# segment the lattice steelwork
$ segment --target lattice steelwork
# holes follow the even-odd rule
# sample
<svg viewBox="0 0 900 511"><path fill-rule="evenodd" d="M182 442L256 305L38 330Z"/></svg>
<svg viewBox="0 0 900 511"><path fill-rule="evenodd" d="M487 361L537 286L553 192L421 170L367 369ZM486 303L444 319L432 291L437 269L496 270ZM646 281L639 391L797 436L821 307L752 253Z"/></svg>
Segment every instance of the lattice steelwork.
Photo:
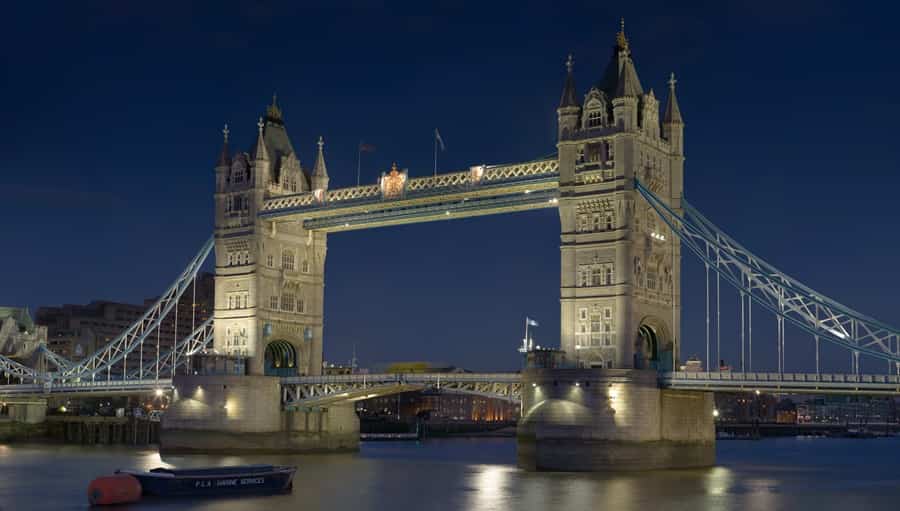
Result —
<svg viewBox="0 0 900 511"><path fill-rule="evenodd" d="M755 255L717 227L686 201L682 200L683 216L678 214L635 179L635 187L684 244L707 265L742 294L776 315L782 321L779 325L779 372L783 372L784 342L783 321L789 322L814 336L816 343L816 364L818 373L818 341L822 339L850 350L855 360L854 372L858 372L860 354L893 362L900 374L900 330L858 312L806 286Z"/></svg>
<svg viewBox="0 0 900 511"><path fill-rule="evenodd" d="M114 365L140 346L152 333L156 332L162 321L175 306L185 291L192 285L199 270L214 247L214 241L211 236L171 286L167 290L142 316L118 336L90 356L76 364L69 362L55 354L50 359L57 367L57 371L46 371L39 368L29 368L7 357L0 356L0 371L8 376L25 381L48 383L54 381L63 382L86 378L95 379L98 374L109 377L109 372Z"/></svg>
<svg viewBox="0 0 900 511"><path fill-rule="evenodd" d="M214 334L213 322L214 318L210 317L199 326L189 335L163 354L158 359L154 358L141 367L130 372L127 379L132 380L140 380L160 374L167 375L174 373L173 363L176 368L184 364L192 356L206 349L213 342Z"/></svg>
<svg viewBox="0 0 900 511"><path fill-rule="evenodd" d="M311 406L327 402L356 401L374 397L402 392L429 389L454 393L465 393L517 402L521 400L521 379L518 373L417 373L415 374L365 374L322 376L292 377L282 378L283 405L288 408Z"/></svg>

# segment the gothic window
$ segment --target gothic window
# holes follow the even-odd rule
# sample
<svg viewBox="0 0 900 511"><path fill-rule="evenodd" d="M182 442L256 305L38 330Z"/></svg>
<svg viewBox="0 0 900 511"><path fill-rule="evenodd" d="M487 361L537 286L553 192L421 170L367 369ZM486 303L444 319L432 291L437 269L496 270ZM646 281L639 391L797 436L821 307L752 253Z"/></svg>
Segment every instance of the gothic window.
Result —
<svg viewBox="0 0 900 511"><path fill-rule="evenodd" d="M308 260L303 260L302 265L302 272L305 273L309 273L310 269L309 263Z"/></svg>
<svg viewBox="0 0 900 511"><path fill-rule="evenodd" d="M600 213L593 213L592 218L593 231L598 231L600 230L601 220Z"/></svg>
<svg viewBox="0 0 900 511"><path fill-rule="evenodd" d="M589 230L589 218L587 214L579 214L578 218L579 222L578 230L583 232Z"/></svg>
<svg viewBox="0 0 900 511"><path fill-rule="evenodd" d="M582 320L586 320L588 315L588 309L586 308L580 308L579 311L579 318Z"/></svg>
<svg viewBox="0 0 900 511"><path fill-rule="evenodd" d="M270 254L271 255L267 255L267 266L271 268L275 267L274 266L274 256Z"/></svg>
<svg viewBox="0 0 900 511"><path fill-rule="evenodd" d="M602 111L596 110L588 113L587 125L590 129L590 127L597 127L602 126Z"/></svg>
<svg viewBox="0 0 900 511"><path fill-rule="evenodd" d="M242 202L242 196L238 195L233 197L233 209L237 211L241 211L243 209Z"/></svg>
<svg viewBox="0 0 900 511"><path fill-rule="evenodd" d="M591 286L598 286L604 285L603 278L603 269L600 265L595 265L591 270Z"/></svg>
<svg viewBox="0 0 900 511"><path fill-rule="evenodd" d="M289 251L284 251L282 254L282 269L289 271L294 271L294 254Z"/></svg>
<svg viewBox="0 0 900 511"><path fill-rule="evenodd" d="M648 289L655 290L657 283L657 271L646 271L646 286Z"/></svg>
<svg viewBox="0 0 900 511"><path fill-rule="evenodd" d="M281 309L284 311L293 311L294 307L294 296L291 294L286 294L281 297Z"/></svg>
<svg viewBox="0 0 900 511"><path fill-rule="evenodd" d="M276 295L274 295L270 297L270 309L276 310L278 309L279 301L279 297Z"/></svg>
<svg viewBox="0 0 900 511"><path fill-rule="evenodd" d="M604 277L604 285L612 285L613 283L613 272L612 265L607 265L605 266Z"/></svg>
<svg viewBox="0 0 900 511"><path fill-rule="evenodd" d="M234 296L229 296L228 299L228 309L232 309L235 308L234 305Z"/></svg>
<svg viewBox="0 0 900 511"><path fill-rule="evenodd" d="M612 308L608 307L604 308L604 318L607 319L611 319L612 317Z"/></svg>
<svg viewBox="0 0 900 511"><path fill-rule="evenodd" d="M612 211L607 211L605 215L605 218L606 230L613 230L614 226L614 215Z"/></svg>
<svg viewBox="0 0 900 511"><path fill-rule="evenodd" d="M229 212L232 210L233 204L233 200L231 196L227 196L225 200L225 212Z"/></svg>
<svg viewBox="0 0 900 511"><path fill-rule="evenodd" d="M301 313L305 312L305 304L303 299L299 298L297 301L297 313Z"/></svg>

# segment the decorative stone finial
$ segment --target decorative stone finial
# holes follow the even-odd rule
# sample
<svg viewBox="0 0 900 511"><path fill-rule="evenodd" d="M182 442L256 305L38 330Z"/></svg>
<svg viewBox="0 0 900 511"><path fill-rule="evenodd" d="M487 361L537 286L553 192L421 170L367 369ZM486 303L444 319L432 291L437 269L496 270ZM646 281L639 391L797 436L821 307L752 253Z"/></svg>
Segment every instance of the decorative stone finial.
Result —
<svg viewBox="0 0 900 511"><path fill-rule="evenodd" d="M571 52L568 56L566 63L567 72L569 73L573 73L574 63L574 58Z"/></svg>
<svg viewBox="0 0 900 511"><path fill-rule="evenodd" d="M674 90L677 82L674 72L671 72L670 75L668 82L670 90Z"/></svg>
<svg viewBox="0 0 900 511"><path fill-rule="evenodd" d="M257 126L258 126L259 133L262 134L265 124L262 116L260 116L258 120Z"/></svg>
<svg viewBox="0 0 900 511"><path fill-rule="evenodd" d="M277 93L273 93L271 106L269 105L266 110L266 116L268 120L275 122L282 122L282 112L280 108L277 103Z"/></svg>
<svg viewBox="0 0 900 511"><path fill-rule="evenodd" d="M324 145L324 141L322 136L320 136L317 143L320 151L321 151Z"/></svg>
<svg viewBox="0 0 900 511"><path fill-rule="evenodd" d="M226 122L222 131L224 139L224 142L227 144L229 137L230 131Z"/></svg>
<svg viewBox="0 0 900 511"><path fill-rule="evenodd" d="M629 45L627 38L625 34L625 22L623 16L620 21L620 30L617 34L616 38L617 46L620 50L627 50Z"/></svg>

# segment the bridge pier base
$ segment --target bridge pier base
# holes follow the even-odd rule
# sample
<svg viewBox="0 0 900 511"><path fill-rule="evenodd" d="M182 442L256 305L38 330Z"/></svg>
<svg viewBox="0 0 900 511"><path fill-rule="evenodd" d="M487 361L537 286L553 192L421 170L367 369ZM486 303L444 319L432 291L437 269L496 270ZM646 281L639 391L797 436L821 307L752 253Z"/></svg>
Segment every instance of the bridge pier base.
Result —
<svg viewBox="0 0 900 511"><path fill-rule="evenodd" d="M353 451L359 448L359 422L352 403L297 411L282 411L279 378L263 376L176 376L173 382L175 389L173 402L164 416L160 433L160 453L303 453Z"/></svg>
<svg viewBox="0 0 900 511"><path fill-rule="evenodd" d="M45 422L48 403L46 399L36 398L38 399L13 398L5 402L9 412L9 417L12 421L29 424L37 424Z"/></svg>
<svg viewBox="0 0 900 511"><path fill-rule="evenodd" d="M703 467L715 464L715 434L712 393L668 390L659 388L656 371L619 369L529 369L523 372L523 414L518 427L518 459L520 467L530 470L573 471L616 471Z"/></svg>

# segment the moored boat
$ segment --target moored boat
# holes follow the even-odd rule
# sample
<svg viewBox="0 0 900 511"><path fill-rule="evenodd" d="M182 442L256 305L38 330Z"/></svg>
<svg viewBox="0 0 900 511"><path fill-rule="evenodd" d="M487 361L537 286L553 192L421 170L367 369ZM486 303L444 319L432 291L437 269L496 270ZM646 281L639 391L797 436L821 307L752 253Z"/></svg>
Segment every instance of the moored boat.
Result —
<svg viewBox="0 0 900 511"><path fill-rule="evenodd" d="M291 466L257 465L214 467L183 469L156 468L147 472L128 470L118 470L116 474L125 474L135 477L140 483L143 495L160 496L206 496L229 495L248 493L268 493L287 492L292 489L292 480L297 467Z"/></svg>

